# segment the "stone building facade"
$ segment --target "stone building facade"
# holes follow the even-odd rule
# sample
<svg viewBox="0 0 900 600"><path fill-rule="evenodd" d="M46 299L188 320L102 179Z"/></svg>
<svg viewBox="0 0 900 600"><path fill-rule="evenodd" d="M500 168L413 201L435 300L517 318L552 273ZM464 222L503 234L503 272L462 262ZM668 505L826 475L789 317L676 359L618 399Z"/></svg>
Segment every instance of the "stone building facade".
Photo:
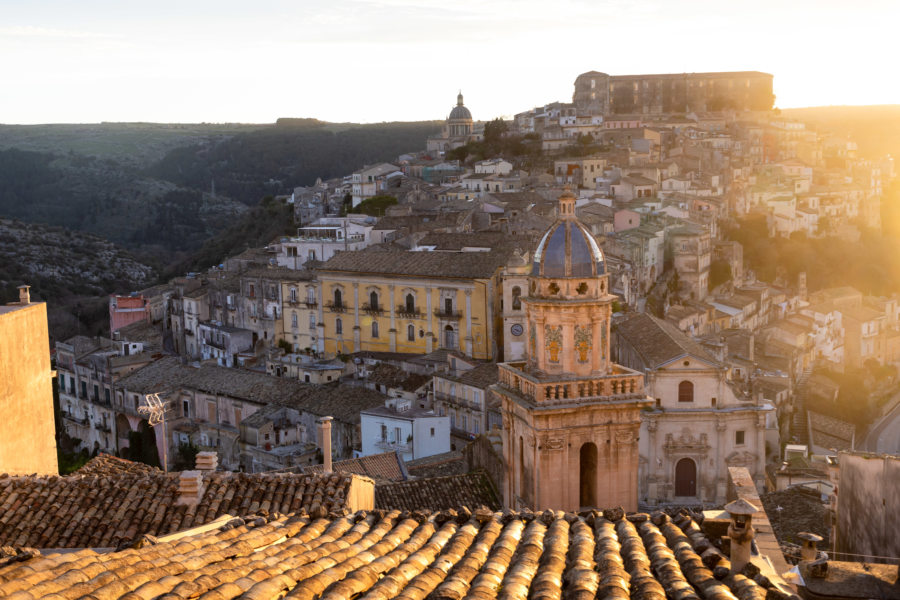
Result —
<svg viewBox="0 0 900 600"><path fill-rule="evenodd" d="M610 362L609 332L612 300L602 252L587 228L575 217L575 196L567 191L559 199L559 217L542 238L534 254L529 281L528 295L523 297L527 342L524 361L503 363L499 367L499 381L491 390L500 400L503 423L504 503L511 507L576 510L580 508L621 505L632 511L637 508L638 439L641 409L651 404L644 392L641 374Z"/></svg>
<svg viewBox="0 0 900 600"><path fill-rule="evenodd" d="M716 111L725 110L750 110L759 111L770 110L774 102L772 74L753 71L611 76L603 72L591 71L578 76L575 82L573 101L580 114L659 114Z"/></svg>
<svg viewBox="0 0 900 600"><path fill-rule="evenodd" d="M777 448L777 424L774 407L767 403L758 403L749 395L737 390L728 379L728 369L671 324L641 312L618 322L613 327L614 357L616 361L645 374L645 390L655 401L654 407L642 414L639 448L640 454L639 485L641 503L649 505L672 503L725 502L729 467L746 467L757 484L763 484L767 436Z"/></svg>

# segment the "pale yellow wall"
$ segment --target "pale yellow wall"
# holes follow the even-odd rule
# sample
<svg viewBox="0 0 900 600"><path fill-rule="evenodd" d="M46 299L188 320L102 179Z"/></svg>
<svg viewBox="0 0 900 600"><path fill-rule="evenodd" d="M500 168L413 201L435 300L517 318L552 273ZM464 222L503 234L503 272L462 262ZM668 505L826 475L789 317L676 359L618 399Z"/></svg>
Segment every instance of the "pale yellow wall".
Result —
<svg viewBox="0 0 900 600"><path fill-rule="evenodd" d="M0 473L19 474L58 474L56 448L46 303L33 303L28 305L0 307L0 404L4 416L0 423Z"/></svg>
<svg viewBox="0 0 900 600"><path fill-rule="evenodd" d="M488 280L427 281L420 278L336 275L322 274L320 278L322 288L325 352L330 355L360 351L387 351L407 353L427 353L443 346L440 337L447 322L451 323L456 331L459 350L467 354L466 337L472 336L472 356L478 359L492 359L495 313L490 309L492 289ZM434 311L444 307L444 299L448 294L453 298L454 310L462 314L461 318L446 322L434 315ZM406 293L414 293L415 305L420 314L415 317L402 316L395 308L405 306ZM377 291L381 314L369 314L361 308L370 302L371 291ZM333 302L335 288L342 291L343 312L336 312L326 307ZM467 289L471 292L471 332L468 328L466 294ZM393 325L397 332L393 344L391 333L391 312L395 312ZM408 327L411 323L415 334L413 342L408 340ZM339 317L342 322L342 333L339 337L336 332L336 322ZM376 320L378 324L378 336L374 338L372 324ZM359 334L354 331L358 306ZM431 299L430 310L427 298L430 294Z"/></svg>

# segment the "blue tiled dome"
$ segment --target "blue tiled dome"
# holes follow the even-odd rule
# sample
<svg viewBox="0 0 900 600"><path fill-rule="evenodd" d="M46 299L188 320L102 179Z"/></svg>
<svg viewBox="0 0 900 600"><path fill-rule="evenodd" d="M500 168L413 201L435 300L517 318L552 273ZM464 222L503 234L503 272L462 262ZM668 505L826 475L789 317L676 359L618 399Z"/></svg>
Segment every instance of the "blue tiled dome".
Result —
<svg viewBox="0 0 900 600"><path fill-rule="evenodd" d="M605 266L602 251L593 236L587 228L575 219L562 219L553 224L542 237L534 254L531 275L543 277L591 277L605 274Z"/></svg>

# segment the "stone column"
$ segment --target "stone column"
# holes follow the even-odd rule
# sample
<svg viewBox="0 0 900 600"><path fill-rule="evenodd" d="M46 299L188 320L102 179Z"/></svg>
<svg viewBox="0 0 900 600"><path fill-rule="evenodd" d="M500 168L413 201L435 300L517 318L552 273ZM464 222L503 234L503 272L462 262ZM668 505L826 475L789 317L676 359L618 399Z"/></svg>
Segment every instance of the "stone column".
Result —
<svg viewBox="0 0 900 600"><path fill-rule="evenodd" d="M359 284L354 282L353 284L354 300L354 325L353 329L354 349L356 351L361 350L361 332L359 308Z"/></svg>
<svg viewBox="0 0 900 600"><path fill-rule="evenodd" d="M472 293L472 289L465 289L466 331L465 344L467 356L474 356L473 349L474 338L472 334L472 304L471 299Z"/></svg>
<svg viewBox="0 0 900 600"><path fill-rule="evenodd" d="M317 338L316 347L316 351L320 354L325 352L325 334L324 311L324 294L323 285L320 284L317 288L317 294L318 298L317 307L317 315L318 315L316 328L317 330L316 334Z"/></svg>
<svg viewBox="0 0 900 600"><path fill-rule="evenodd" d="M389 332L390 352L396 352L397 346L397 338L395 306L394 304L395 286L394 284L389 284L388 304L387 309L390 315L390 327Z"/></svg>
<svg viewBox="0 0 900 600"><path fill-rule="evenodd" d="M426 328L426 353L431 353L434 349L434 344L433 323L435 318L433 314L432 305L432 287L426 287L425 290L426 308L425 312Z"/></svg>

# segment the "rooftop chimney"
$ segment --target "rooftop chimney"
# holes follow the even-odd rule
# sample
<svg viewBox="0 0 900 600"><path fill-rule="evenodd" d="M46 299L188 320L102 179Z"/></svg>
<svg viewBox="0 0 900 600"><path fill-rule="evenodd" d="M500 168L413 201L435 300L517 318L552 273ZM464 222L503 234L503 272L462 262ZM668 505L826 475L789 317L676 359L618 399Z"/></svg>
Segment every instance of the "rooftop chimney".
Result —
<svg viewBox="0 0 900 600"><path fill-rule="evenodd" d="M797 537L802 540L801 555L801 561L814 561L817 559L818 553L816 544L824 538L813 533L805 532L798 532Z"/></svg>
<svg viewBox="0 0 900 600"><path fill-rule="evenodd" d="M198 470L186 471L181 472L179 477L178 494L176 505L186 505L190 506L198 504L204 492L203 479L202 472Z"/></svg>
<svg viewBox="0 0 900 600"><path fill-rule="evenodd" d="M19 304L26 305L30 304L30 285L22 285L18 286L19 294Z"/></svg>
<svg viewBox="0 0 900 600"><path fill-rule="evenodd" d="M318 429L319 445L322 451L323 457L323 470L326 474L332 472L332 459L331 436L332 422L333 418L330 416L321 418L317 423Z"/></svg>
<svg viewBox="0 0 900 600"><path fill-rule="evenodd" d="M195 468L201 472L214 472L217 468L217 453L212 451L197 452L195 462Z"/></svg>
<svg viewBox="0 0 900 600"><path fill-rule="evenodd" d="M731 540L730 549L731 573L740 573L751 558L752 542L755 536L755 531L752 526L752 515L760 510L751 503L743 499L739 499L728 504L724 508L730 514L731 522L728 528L728 535Z"/></svg>

